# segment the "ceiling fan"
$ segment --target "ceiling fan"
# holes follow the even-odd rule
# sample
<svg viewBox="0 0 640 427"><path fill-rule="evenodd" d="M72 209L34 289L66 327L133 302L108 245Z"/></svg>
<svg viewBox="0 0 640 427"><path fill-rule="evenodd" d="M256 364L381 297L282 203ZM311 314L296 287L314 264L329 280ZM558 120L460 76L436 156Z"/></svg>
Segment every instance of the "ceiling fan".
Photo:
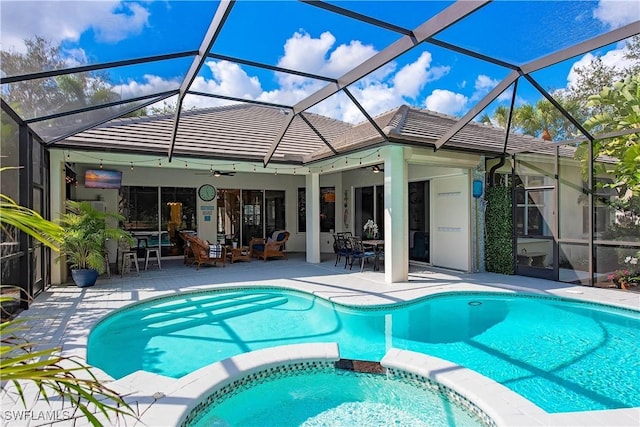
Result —
<svg viewBox="0 0 640 427"><path fill-rule="evenodd" d="M228 172L217 170L211 170L207 172L200 172L195 174L198 175L205 175L217 177L224 176L234 176L236 172L232 171Z"/></svg>

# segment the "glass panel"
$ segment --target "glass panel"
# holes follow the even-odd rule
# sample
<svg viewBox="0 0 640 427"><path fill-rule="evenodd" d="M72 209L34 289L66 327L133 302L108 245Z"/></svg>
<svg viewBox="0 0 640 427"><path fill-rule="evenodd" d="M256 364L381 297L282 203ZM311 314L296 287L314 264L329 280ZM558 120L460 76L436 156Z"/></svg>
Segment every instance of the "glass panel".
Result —
<svg viewBox="0 0 640 427"><path fill-rule="evenodd" d="M242 210L243 214L242 219L242 244L246 246L253 237L265 237L265 233L263 221L263 191L259 190L242 190Z"/></svg>
<svg viewBox="0 0 640 427"><path fill-rule="evenodd" d="M21 261L21 257L18 257L10 259L0 259L1 281L2 285L11 286L19 286L25 282L22 276L20 268ZM20 305L19 301L21 297L18 291L12 288L3 288L1 292L2 297L12 298L12 301L8 301L2 302L2 309L8 315L17 313Z"/></svg>
<svg viewBox="0 0 640 427"><path fill-rule="evenodd" d="M378 227L378 238L383 240L384 236L384 186L375 186L376 196L376 215L374 220Z"/></svg>
<svg viewBox="0 0 640 427"><path fill-rule="evenodd" d="M296 70L322 74L331 77L338 77L357 62L368 58L380 49L398 38L396 33L298 2L268 2L236 2L231 13L217 39L214 48L216 53L243 58ZM313 53L320 49L324 50L325 63L319 64ZM239 43L239 40L250 40L250 43ZM283 16L295 17L295 19L283 19ZM306 51L301 57L297 54ZM336 58L341 52L343 56Z"/></svg>
<svg viewBox="0 0 640 427"><path fill-rule="evenodd" d="M404 0L400 1L390 1L379 1L365 2L361 1L351 2L347 5L341 2L334 1L330 2L357 12L374 17L383 21L391 23L407 29L412 30L453 3L453 1L408 1Z"/></svg>
<svg viewBox="0 0 640 427"><path fill-rule="evenodd" d="M374 218L374 187L360 187L355 189L355 191L354 234L358 236L363 236L364 231L363 228L367 221Z"/></svg>
<svg viewBox="0 0 640 427"><path fill-rule="evenodd" d="M196 199L196 188L165 187L161 187L161 210L162 214L160 239L155 235L150 236L147 244L151 247L156 247L160 244L162 256L168 256L183 255L183 246L184 242L177 233L184 230L192 232L197 230Z"/></svg>
<svg viewBox="0 0 640 427"><path fill-rule="evenodd" d="M608 28L597 16L595 11L599 6L599 2L563 1L556 2L524 1L505 2L500 1L490 3L468 17L441 32L436 38L516 64L525 63L593 37L605 32ZM498 19L500 23L500 31L495 31L495 26ZM518 46L527 46L527 49L519 49ZM506 33L509 37L505 38Z"/></svg>
<svg viewBox="0 0 640 427"><path fill-rule="evenodd" d="M235 237L239 237L240 231L240 189L218 189L217 210L217 218L218 242L223 241L227 244L227 240L231 240ZM245 243L243 239L243 246Z"/></svg>
<svg viewBox="0 0 640 427"><path fill-rule="evenodd" d="M149 100L139 100L141 101L131 102L111 107L102 108L95 110L74 114L52 119L31 123L30 127L46 142L56 138L71 134L105 121L111 118L142 105ZM99 144L92 142L92 148L100 148Z"/></svg>
<svg viewBox="0 0 640 427"><path fill-rule="evenodd" d="M158 187L122 186L121 191L122 202L121 205L122 213L125 217L124 229L128 231L158 231Z"/></svg>
<svg viewBox="0 0 640 427"><path fill-rule="evenodd" d="M429 232L430 228L429 217L429 181L422 181L418 182L409 182L409 259L418 261L429 262Z"/></svg>
<svg viewBox="0 0 640 427"><path fill-rule="evenodd" d="M285 222L286 218L285 201L285 191L273 191L267 190L265 193L265 201L266 205L265 216L265 222L267 235L271 235L272 232L278 230L286 230L286 226Z"/></svg>
<svg viewBox="0 0 640 427"><path fill-rule="evenodd" d="M528 267L545 268L549 269L553 268L553 240L547 239L519 238L517 245L517 261L518 267Z"/></svg>
<svg viewBox="0 0 640 427"><path fill-rule="evenodd" d="M1 127L0 144L0 151L2 154L0 157L0 165L3 167L19 167L19 126L11 117L0 110ZM17 169L13 170L5 170L1 172L0 181L0 187L3 194L11 198L19 203L19 174Z"/></svg>
<svg viewBox="0 0 640 427"><path fill-rule="evenodd" d="M583 181L581 173L581 165L574 160L560 157L559 160L559 218L559 239L588 239L588 188L587 183Z"/></svg>
<svg viewBox="0 0 640 427"><path fill-rule="evenodd" d="M629 246L615 246L595 245L596 257L596 262L595 271L596 281L600 286L615 287L620 287L620 280L627 280L633 278L640 281L640 246L633 247Z"/></svg>
<svg viewBox="0 0 640 427"><path fill-rule="evenodd" d="M34 249L33 248L32 259L34 285L38 287L38 289L34 289L34 294L38 293L43 288L44 284L43 268L44 246L38 243Z"/></svg>
<svg viewBox="0 0 640 427"><path fill-rule="evenodd" d="M32 148L32 172L33 182L36 184L43 184L42 171L43 166L42 163L42 149L41 145L37 142L32 140L31 146Z"/></svg>
<svg viewBox="0 0 640 427"><path fill-rule="evenodd" d="M143 64L113 68L97 73L78 73L42 79L37 79L7 84L3 85L3 96L12 103L25 120L34 119L46 116L52 113L63 113L104 104L177 89L179 88L183 77L191 62L191 58L182 58L153 64ZM171 73L161 85L157 82L149 82L152 78L163 79L156 75L152 76L148 74L151 67L156 73L160 70L172 69ZM57 123L61 123L61 119L57 119Z"/></svg>
<svg viewBox="0 0 640 427"><path fill-rule="evenodd" d="M1 25L3 29L2 45L19 52L26 52L25 39L37 44L36 35L52 44L49 48L32 49L31 60L21 61L7 71L7 76L64 68L74 65L94 64L126 59L197 50L217 8L219 2L181 1L168 3L164 2L73 2L73 13L61 13L57 2L9 2L2 2ZM36 56L35 52L49 51L52 47L55 51L50 60L45 63ZM24 22L28 22L27 28L19 28ZM185 24L189 26L189 31L184 31Z"/></svg>
<svg viewBox="0 0 640 427"><path fill-rule="evenodd" d="M320 232L331 232L335 231L335 220L336 200L335 187L320 187Z"/></svg>
<svg viewBox="0 0 640 427"><path fill-rule="evenodd" d="M588 285L589 283L589 249L587 244L569 244L559 243L559 281Z"/></svg>
<svg viewBox="0 0 640 427"><path fill-rule="evenodd" d="M306 232L306 188L298 188L298 232Z"/></svg>
<svg viewBox="0 0 640 427"><path fill-rule="evenodd" d="M516 189L516 198L517 202L516 211L516 230L519 236L553 236L553 207L554 203L553 196L553 190L530 190Z"/></svg>

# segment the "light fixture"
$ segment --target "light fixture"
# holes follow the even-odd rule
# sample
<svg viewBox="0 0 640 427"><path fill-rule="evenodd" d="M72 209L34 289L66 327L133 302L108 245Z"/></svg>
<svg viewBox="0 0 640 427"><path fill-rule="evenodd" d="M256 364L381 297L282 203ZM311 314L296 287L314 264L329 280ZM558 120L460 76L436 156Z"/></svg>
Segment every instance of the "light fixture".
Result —
<svg viewBox="0 0 640 427"><path fill-rule="evenodd" d="M378 167L380 166L374 165L372 168L372 172L374 173L378 173L382 170Z"/></svg>
<svg viewBox="0 0 640 427"><path fill-rule="evenodd" d="M214 176L216 177L220 177L221 176L221 172L217 170L214 172Z"/></svg>

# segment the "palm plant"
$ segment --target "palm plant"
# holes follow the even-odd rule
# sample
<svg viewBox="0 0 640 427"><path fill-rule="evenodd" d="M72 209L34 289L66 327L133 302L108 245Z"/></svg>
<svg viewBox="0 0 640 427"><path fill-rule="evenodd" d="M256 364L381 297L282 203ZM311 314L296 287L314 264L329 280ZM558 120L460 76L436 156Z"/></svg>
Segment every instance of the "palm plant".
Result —
<svg viewBox="0 0 640 427"><path fill-rule="evenodd" d="M72 269L93 269L103 273L104 267L104 250L107 239L126 239L132 244L132 237L122 229L107 226L108 219L120 220L124 219L121 215L116 213L102 212L94 208L88 201L66 201L67 212L61 215L60 222L65 231L60 248L61 256L64 256Z"/></svg>
<svg viewBox="0 0 640 427"><path fill-rule="evenodd" d="M0 379L4 382L13 383L23 405L27 408L25 396L25 382L34 383L45 401L50 402L51 396L57 396L72 403L76 409L86 416L92 425L100 427L101 423L89 407L93 406L109 420L111 415L118 417L122 415L135 416L132 409L118 393L99 382L88 366L72 358L60 355L61 348L39 349L34 351L36 344L21 336L28 329L25 323L28 319L20 318L0 322ZM12 236L11 228L15 227L27 233L52 249L57 251L63 239L64 229L59 225L47 220L35 211L19 205L8 196L0 193L0 228L3 238ZM15 300L11 297L0 295L0 309L3 303ZM15 286L0 286L2 292L15 289ZM0 172L9 168L0 168Z"/></svg>

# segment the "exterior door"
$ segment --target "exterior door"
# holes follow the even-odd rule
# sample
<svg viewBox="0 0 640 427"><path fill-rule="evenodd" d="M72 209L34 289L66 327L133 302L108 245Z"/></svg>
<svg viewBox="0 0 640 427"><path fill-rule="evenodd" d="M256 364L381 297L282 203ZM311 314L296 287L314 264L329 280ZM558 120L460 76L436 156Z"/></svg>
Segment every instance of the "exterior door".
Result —
<svg viewBox="0 0 640 427"><path fill-rule="evenodd" d="M448 268L465 271L469 271L470 265L470 206L469 177L466 175L450 176L431 180L431 188L432 224L431 228L432 244L431 260L433 265Z"/></svg>

